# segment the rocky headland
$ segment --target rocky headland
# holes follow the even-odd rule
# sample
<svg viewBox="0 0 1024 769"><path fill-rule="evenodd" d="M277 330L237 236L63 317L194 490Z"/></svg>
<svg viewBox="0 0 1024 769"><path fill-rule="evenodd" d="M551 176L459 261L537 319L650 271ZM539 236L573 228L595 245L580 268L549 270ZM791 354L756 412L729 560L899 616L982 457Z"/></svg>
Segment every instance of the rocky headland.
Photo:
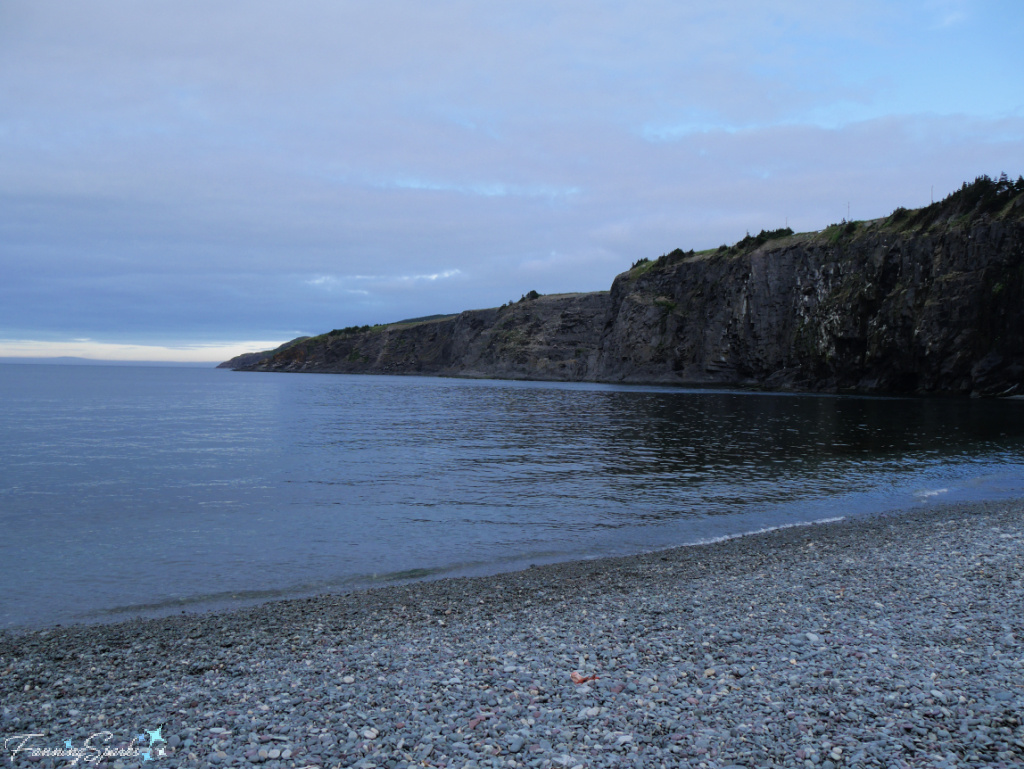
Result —
<svg viewBox="0 0 1024 769"><path fill-rule="evenodd" d="M786 390L880 393L1007 395L1024 393L1024 182L981 177L940 202L919 210L898 209L884 219L836 224L818 232L796 234L786 229L750 235L733 245L700 252L677 250L653 260L642 259L616 278L608 292L540 296L533 293L502 307L373 327L354 327L294 341L277 350L229 360L222 367L251 371L398 374L545 380L738 386Z"/></svg>

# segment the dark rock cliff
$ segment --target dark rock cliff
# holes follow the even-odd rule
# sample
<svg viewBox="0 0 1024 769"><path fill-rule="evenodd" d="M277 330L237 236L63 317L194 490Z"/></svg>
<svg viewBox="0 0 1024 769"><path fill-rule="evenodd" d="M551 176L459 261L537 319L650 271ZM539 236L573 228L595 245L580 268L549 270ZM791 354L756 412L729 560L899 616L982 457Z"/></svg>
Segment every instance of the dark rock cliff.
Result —
<svg viewBox="0 0 1024 769"><path fill-rule="evenodd" d="M336 332L298 342L258 362L227 363L242 370L445 375L494 378L745 386L794 390L997 395L1024 391L1024 185L983 179L918 212L899 209L886 219L837 225L811 234L765 233L727 248L699 253L676 251L655 261L644 260L616 278L609 292L545 296L496 309L470 311L435 320Z"/></svg>
<svg viewBox="0 0 1024 769"><path fill-rule="evenodd" d="M307 339L260 362L250 365L238 359L222 364L239 370L444 375L485 378L573 380L587 379L596 362L598 347L610 305L607 291L598 293L543 296L501 308L468 311L440 319L380 326L367 330L342 330Z"/></svg>

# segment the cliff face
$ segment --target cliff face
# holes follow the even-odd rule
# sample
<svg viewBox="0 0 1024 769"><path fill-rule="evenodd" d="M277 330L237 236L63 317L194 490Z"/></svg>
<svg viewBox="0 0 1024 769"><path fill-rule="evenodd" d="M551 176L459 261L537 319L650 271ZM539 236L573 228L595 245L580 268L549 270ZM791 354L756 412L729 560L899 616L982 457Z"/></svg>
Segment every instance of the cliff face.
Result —
<svg viewBox="0 0 1024 769"><path fill-rule="evenodd" d="M840 225L807 235L772 234L708 253L674 252L653 262L645 260L616 278L609 292L546 296L497 309L470 311L443 319L325 335L297 343L255 364L232 366L246 370L446 375L476 377L648 383L713 384L800 390L997 395L1024 391L1024 188L1014 195L1012 186L995 214L974 215L945 201L917 212L898 211L888 219Z"/></svg>
<svg viewBox="0 0 1024 769"><path fill-rule="evenodd" d="M597 351L610 306L608 292L546 296L501 308L467 311L452 317L415 323L394 324L365 330L335 332L301 342L256 364L229 361L226 365L240 370L443 375L484 378L571 380L587 379L596 362Z"/></svg>
<svg viewBox="0 0 1024 769"><path fill-rule="evenodd" d="M938 233L907 236L876 224L811 238L792 237L739 256L676 254L642 274L625 273L617 278L611 291L612 316L593 378L739 384L778 388L888 392L1000 393L1018 386L1024 378L1024 226L996 221L966 229L946 229Z"/></svg>

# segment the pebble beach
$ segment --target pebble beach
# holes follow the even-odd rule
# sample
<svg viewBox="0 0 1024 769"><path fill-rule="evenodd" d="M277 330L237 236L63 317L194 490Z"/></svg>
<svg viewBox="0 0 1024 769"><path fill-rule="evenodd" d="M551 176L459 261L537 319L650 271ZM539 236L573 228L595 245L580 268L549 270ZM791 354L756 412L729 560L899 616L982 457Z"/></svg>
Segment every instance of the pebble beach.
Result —
<svg viewBox="0 0 1024 769"><path fill-rule="evenodd" d="M898 514L852 518L629 557L563 563L489 577L442 580L279 602L234 611L0 634L0 760L15 767L350 767L822 767L1020 767L1024 758L1024 501L926 507Z"/></svg>

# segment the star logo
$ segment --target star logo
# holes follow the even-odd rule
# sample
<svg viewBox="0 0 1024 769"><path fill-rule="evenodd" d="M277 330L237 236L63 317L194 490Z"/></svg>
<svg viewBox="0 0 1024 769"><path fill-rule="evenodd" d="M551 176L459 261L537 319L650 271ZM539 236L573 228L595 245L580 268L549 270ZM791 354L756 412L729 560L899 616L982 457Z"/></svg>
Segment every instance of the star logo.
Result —
<svg viewBox="0 0 1024 769"><path fill-rule="evenodd" d="M157 729L157 730L147 731L150 740L149 745L151 746L157 742L167 742L162 736L162 726Z"/></svg>

